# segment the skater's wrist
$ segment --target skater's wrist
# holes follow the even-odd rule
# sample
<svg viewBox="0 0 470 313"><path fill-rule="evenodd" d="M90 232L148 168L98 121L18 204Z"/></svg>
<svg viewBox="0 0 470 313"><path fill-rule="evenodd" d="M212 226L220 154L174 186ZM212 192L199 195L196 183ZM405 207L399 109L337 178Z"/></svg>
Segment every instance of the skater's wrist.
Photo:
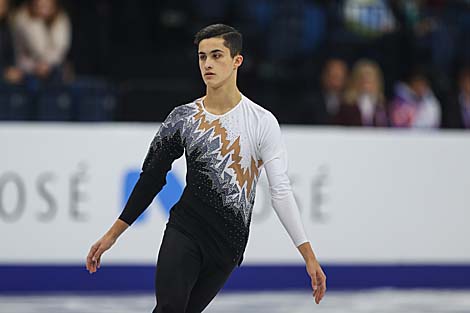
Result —
<svg viewBox="0 0 470 313"><path fill-rule="evenodd" d="M112 225L112 226L105 234L103 237L115 241L129 226L128 224L123 221L119 219Z"/></svg>
<svg viewBox="0 0 470 313"><path fill-rule="evenodd" d="M298 249L302 256L306 264L314 262L317 262L316 257L311 246L309 242L306 242L298 246Z"/></svg>

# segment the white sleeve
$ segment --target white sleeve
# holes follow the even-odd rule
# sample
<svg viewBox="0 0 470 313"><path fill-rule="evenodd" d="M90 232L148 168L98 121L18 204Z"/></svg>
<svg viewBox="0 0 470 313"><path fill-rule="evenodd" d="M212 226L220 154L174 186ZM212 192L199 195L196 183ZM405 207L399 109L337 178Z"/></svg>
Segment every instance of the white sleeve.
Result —
<svg viewBox="0 0 470 313"><path fill-rule="evenodd" d="M287 155L281 135L280 127L276 119L272 114L268 114L261 125L259 150L266 172L269 184L272 204L277 215L296 247L308 241L303 225L297 204L294 198L287 172L288 163L287 160Z"/></svg>

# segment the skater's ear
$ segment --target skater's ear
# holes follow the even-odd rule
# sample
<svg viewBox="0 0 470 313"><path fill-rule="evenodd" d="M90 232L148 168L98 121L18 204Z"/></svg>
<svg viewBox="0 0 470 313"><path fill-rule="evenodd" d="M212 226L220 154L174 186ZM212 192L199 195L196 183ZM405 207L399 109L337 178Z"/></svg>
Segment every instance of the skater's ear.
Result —
<svg viewBox="0 0 470 313"><path fill-rule="evenodd" d="M242 65L244 59L242 55L240 54L236 54L238 55L235 55L233 59L234 59L234 69L236 69L240 66Z"/></svg>

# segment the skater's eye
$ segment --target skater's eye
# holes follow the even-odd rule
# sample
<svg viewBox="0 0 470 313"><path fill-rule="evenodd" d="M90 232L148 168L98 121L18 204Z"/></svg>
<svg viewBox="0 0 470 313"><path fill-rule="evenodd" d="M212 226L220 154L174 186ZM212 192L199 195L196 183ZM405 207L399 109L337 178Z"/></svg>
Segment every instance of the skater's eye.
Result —
<svg viewBox="0 0 470 313"><path fill-rule="evenodd" d="M203 61L207 59L205 58L207 58L205 54L199 54L199 60Z"/></svg>
<svg viewBox="0 0 470 313"><path fill-rule="evenodd" d="M213 56L213 58L218 59L222 57L222 54L220 53L214 53Z"/></svg>

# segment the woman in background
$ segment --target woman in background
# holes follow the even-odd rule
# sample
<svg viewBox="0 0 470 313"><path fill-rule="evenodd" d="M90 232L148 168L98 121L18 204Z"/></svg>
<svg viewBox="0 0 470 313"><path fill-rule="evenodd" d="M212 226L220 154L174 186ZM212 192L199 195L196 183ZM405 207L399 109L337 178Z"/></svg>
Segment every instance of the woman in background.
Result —
<svg viewBox="0 0 470 313"><path fill-rule="evenodd" d="M56 0L30 0L20 7L13 19L13 25L15 38L16 52L16 56L19 67L30 76L44 80L62 80L62 70L71 42L71 30L70 21L68 16Z"/></svg>
<svg viewBox="0 0 470 313"><path fill-rule="evenodd" d="M370 60L364 59L358 61L354 66L344 93L344 98L337 114L334 119L334 123L338 125L349 126L388 126L388 121L385 106L385 98L383 90L383 74L378 64Z"/></svg>

